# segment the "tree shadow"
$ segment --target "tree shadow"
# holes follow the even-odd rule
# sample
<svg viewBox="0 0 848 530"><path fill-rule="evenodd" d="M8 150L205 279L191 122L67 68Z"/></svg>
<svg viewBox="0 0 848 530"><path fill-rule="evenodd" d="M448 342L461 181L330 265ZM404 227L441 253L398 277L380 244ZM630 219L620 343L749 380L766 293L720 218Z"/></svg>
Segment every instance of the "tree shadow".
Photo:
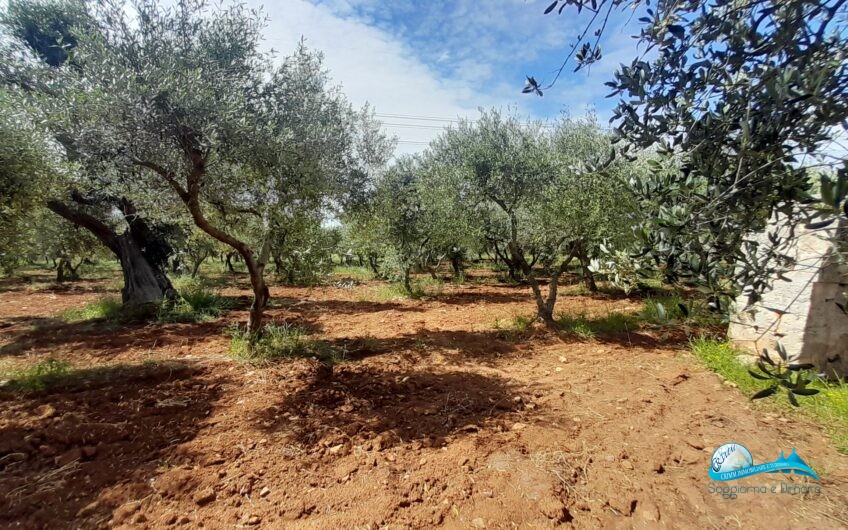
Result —
<svg viewBox="0 0 848 530"><path fill-rule="evenodd" d="M532 299L529 289L525 292L524 286L502 286L510 289L510 293L494 292L481 292L473 290L466 290L441 294L436 297L437 301L450 305L494 304L505 304L525 302Z"/></svg>
<svg viewBox="0 0 848 530"><path fill-rule="evenodd" d="M419 304L410 305L393 302L356 301L336 300L322 300L320 301L301 301L290 304L286 308L296 312L307 313L315 312L320 313L355 314L375 313L386 311L413 312L423 312L427 309Z"/></svg>
<svg viewBox="0 0 848 530"><path fill-rule="evenodd" d="M371 336L331 339L323 342L333 349L344 353L345 360L356 361L375 356L392 353L398 353L409 357L409 361L414 363L416 357L436 351L447 358L454 358L458 361L473 361L481 363L493 363L500 359L519 352L522 340L506 340L501 337L501 331L495 330L474 331L454 330L420 330L412 333L401 334L391 338L376 338Z"/></svg>
<svg viewBox="0 0 848 530"><path fill-rule="evenodd" d="M175 363L157 363L94 369L70 373L50 382L46 390L30 393L2 391L0 398L4 412L0 440L0 527L49 528L102 528L118 504L149 494L143 478L153 473L158 466L172 458L176 446L195 437L212 407L219 397L224 379L202 367ZM102 490L123 483L120 497L98 498Z"/></svg>
<svg viewBox="0 0 848 530"><path fill-rule="evenodd" d="M140 321L121 321L100 319L69 323L63 321L49 319L43 322L44 326L24 331L12 337L12 341L0 347L0 357L9 356L19 356L33 349L48 349L70 344L83 349L89 354L106 360L132 347L142 346L151 348L175 344L191 346L208 340L210 336L220 335L228 323L222 319L206 322L166 323L151 323Z"/></svg>
<svg viewBox="0 0 848 530"><path fill-rule="evenodd" d="M447 437L461 436L481 429L483 425L522 408L518 385L502 377L462 371L389 371L365 365L345 364L337 366L331 379L314 377L293 393L283 396L261 414L261 429L284 434L292 441L305 446L337 447L333 450L349 450L356 446L369 446L380 450L406 442L418 442L425 446L441 446Z"/></svg>

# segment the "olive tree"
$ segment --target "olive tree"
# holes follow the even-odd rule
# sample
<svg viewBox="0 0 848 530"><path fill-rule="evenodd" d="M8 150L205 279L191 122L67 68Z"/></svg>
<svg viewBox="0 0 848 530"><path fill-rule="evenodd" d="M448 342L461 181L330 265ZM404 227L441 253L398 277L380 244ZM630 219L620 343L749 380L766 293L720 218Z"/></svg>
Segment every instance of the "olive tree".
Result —
<svg viewBox="0 0 848 530"><path fill-rule="evenodd" d="M817 197L811 186L810 169L825 166L833 174L846 163L833 144L846 132L848 111L848 1L762 0L743 1L690 0L652 4L646 0L559 0L551 3L545 13L584 11L588 18L562 68L573 58L580 69L602 59L599 41L613 10L639 10L641 55L619 69L607 85L621 98L612 118L623 140L637 148L652 147L668 156L667 163L657 162L653 172L633 182L643 210L650 211L638 228L644 253L650 253L672 279L681 275L726 294L733 294L727 287L746 285L752 303L790 261L784 250L788 239L772 232L768 245L760 245L750 235L766 228L769 218L780 217L790 229L803 221L815 225L815 217L829 215L822 223L834 222L832 214L844 208L845 197ZM526 91L541 94L546 88L531 78ZM808 208L820 198L827 208Z"/></svg>
<svg viewBox="0 0 848 530"><path fill-rule="evenodd" d="M432 234L429 223L432 212L428 211L421 194L425 169L420 158L412 156L406 156L400 158L383 174L376 181L371 212L377 221L377 234L386 244L385 261L384 266L390 278L400 280L406 292L412 294L411 275L413 267L419 265L423 256L428 252Z"/></svg>
<svg viewBox="0 0 848 530"><path fill-rule="evenodd" d="M15 112L26 116L18 120L42 126L43 141L36 143L52 161L53 168L47 180L39 181L37 172L23 173L18 176L29 183L42 182L42 186L16 187L10 193L19 194L38 188L39 204L48 208L64 220L54 219L55 226L45 229L53 235L80 233L61 229L65 221L88 232L119 258L124 278L122 296L125 306L143 306L176 294L163 270L171 250L157 222L148 218L144 207L139 208L138 200L130 197L133 179L113 168L91 167L79 149L74 108L65 105L61 93L79 79L79 64L70 58L77 50L79 35L101 31L85 2L70 0L40 0L33 2L12 1L0 16L3 32L9 39L4 39L2 81L8 93L15 96ZM32 209L20 209L19 214L33 213ZM66 247L75 243L69 239L63 243ZM50 222L46 217L39 217L39 222Z"/></svg>
<svg viewBox="0 0 848 530"><path fill-rule="evenodd" d="M555 164L548 140L540 123L525 123L513 115L505 115L496 110L483 111L477 121L462 120L457 127L447 130L431 144L431 156L459 173L458 185L462 186L469 208L487 208L506 230L505 239L509 258L518 265L530 285L537 305L538 317L549 325L553 323L553 306L557 291L549 292L553 298L543 296L540 284L525 254L528 247L537 241L538 233L531 228L546 229L531 219L555 179Z"/></svg>
<svg viewBox="0 0 848 530"><path fill-rule="evenodd" d="M615 154L611 134L600 127L593 113L576 120L565 116L553 124L550 133L550 145L555 157L555 179L545 190L543 199L531 206L539 240L537 246L550 249L550 254L564 253L567 257L553 273L550 290L555 289L558 276L564 272L573 258L579 262L587 288L592 292L598 291L591 264L606 250L627 248L633 240L633 233L629 226L638 220L635 198L629 187L629 179L639 172L636 165Z"/></svg>
<svg viewBox="0 0 848 530"><path fill-rule="evenodd" d="M180 204L199 229L237 252L247 267L253 292L248 327L251 332L259 331L270 294L265 278L265 269L271 256L272 234L282 212L292 205L321 207L334 194L344 192L355 167L354 129L359 122L341 93L330 85L329 75L322 68L320 55L301 46L278 66L259 47L263 25L262 15L239 4L215 8L201 0L188 0L170 8L159 1L125 2L104 0L95 4L94 12L101 31L80 36L74 55L75 71L54 96L74 119L75 147L88 167L120 172L144 185L139 195Z"/></svg>

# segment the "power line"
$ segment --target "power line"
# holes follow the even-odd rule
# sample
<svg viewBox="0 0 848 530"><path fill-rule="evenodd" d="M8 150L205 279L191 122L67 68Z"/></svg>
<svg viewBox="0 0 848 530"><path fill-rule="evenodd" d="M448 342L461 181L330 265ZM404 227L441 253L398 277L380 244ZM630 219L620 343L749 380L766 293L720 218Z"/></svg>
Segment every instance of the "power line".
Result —
<svg viewBox="0 0 848 530"><path fill-rule="evenodd" d="M414 124L390 123L382 122L382 125L387 126L393 127L408 128L421 129L440 130L444 130L449 126L437 126Z"/></svg>
<svg viewBox="0 0 848 530"><path fill-rule="evenodd" d="M448 122L444 125L436 125L393 123L382 122L383 125L405 128L429 129L434 130L444 130L451 127L454 124L464 121L468 123L475 123L480 120L462 120L429 116L423 116L396 114L390 114L374 113L375 117L382 118L399 119L415 121L442 122ZM543 128L553 128L555 125L542 122L522 122L521 126L532 126L537 125Z"/></svg>
<svg viewBox="0 0 848 530"><path fill-rule="evenodd" d="M459 123L460 120L456 119L435 117L431 116L415 115L393 114L387 114L375 113L375 116L379 117L390 118L408 119L422 121L435 121L444 122Z"/></svg>

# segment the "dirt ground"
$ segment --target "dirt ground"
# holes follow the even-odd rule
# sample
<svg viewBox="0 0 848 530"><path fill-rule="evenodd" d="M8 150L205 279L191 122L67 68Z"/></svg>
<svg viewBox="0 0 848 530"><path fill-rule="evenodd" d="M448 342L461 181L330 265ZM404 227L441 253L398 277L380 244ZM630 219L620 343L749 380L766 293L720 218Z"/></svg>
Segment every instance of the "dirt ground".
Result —
<svg viewBox="0 0 848 530"><path fill-rule="evenodd" d="M584 340L532 330L518 338L503 335L495 326L534 311L528 288L472 283L445 286L440 296L423 300L366 301L375 284L312 288L274 287L270 319L298 324L346 353L330 380L317 377L315 361L299 359L261 368L230 359L224 326L245 318L246 288L227 288L225 294L239 298L240 308L215 321L197 324L63 323L56 314L108 294L105 281L89 281L66 289L38 288L18 281L0 284L0 361L15 365L53 357L79 368L101 367L97 374L47 393L0 394L0 528L295 528L331 529L424 528L848 528L848 457L838 454L820 429L794 417L763 412L698 364L688 350L684 337L654 333L621 333ZM758 464L794 447L820 476L821 494L749 494L730 501L707 491L710 454L723 442L743 443ZM641 302L612 296L571 294L566 290L557 306L563 311L594 314L638 310ZM803 477L759 475L738 484L809 484Z"/></svg>

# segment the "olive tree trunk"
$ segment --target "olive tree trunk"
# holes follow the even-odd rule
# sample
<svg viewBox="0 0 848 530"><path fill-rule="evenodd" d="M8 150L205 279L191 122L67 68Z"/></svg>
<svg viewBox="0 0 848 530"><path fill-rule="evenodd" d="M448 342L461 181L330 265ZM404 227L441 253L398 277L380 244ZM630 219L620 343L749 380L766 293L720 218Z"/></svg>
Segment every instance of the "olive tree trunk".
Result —
<svg viewBox="0 0 848 530"><path fill-rule="evenodd" d="M124 204L129 229L119 235L107 225L92 215L70 206L60 201L52 200L47 202L47 207L55 213L78 226L87 229L115 254L121 265L124 283L122 291L122 300L125 306L143 306L160 303L166 298L175 297L175 291L163 269L147 256L144 251L151 243L149 230L144 221L136 216L131 204L126 200Z"/></svg>

